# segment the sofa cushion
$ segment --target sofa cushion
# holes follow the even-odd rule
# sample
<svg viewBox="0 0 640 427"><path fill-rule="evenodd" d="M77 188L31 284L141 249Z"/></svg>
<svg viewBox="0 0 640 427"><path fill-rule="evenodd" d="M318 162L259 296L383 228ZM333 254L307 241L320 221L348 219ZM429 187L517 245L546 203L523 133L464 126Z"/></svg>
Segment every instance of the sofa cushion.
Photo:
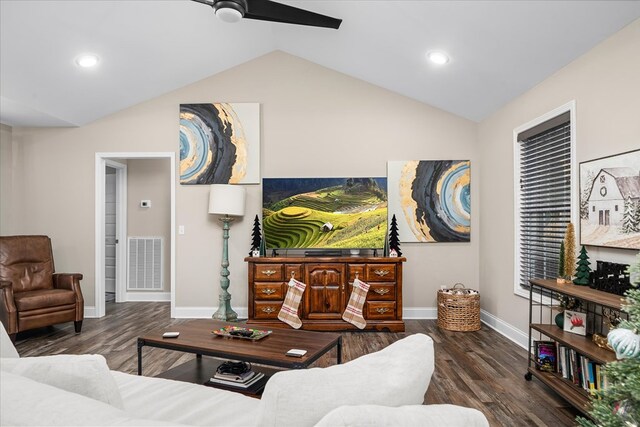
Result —
<svg viewBox="0 0 640 427"><path fill-rule="evenodd" d="M326 368L316 368L278 372L268 381L261 399L261 408L258 424L262 426L313 426L330 411L344 405L357 405L368 404L388 406L398 406L422 403L434 368L433 342L431 338L423 334L414 334L396 342L381 350L361 357L347 363Z"/></svg>
<svg viewBox="0 0 640 427"><path fill-rule="evenodd" d="M19 355L15 347L11 341L5 329L4 324L0 323L0 358L19 358Z"/></svg>
<svg viewBox="0 0 640 427"><path fill-rule="evenodd" d="M110 372L104 357L100 355L56 355L50 356L19 358L6 358L0 359L0 369L18 375L68 391L92 398L120 409L125 409L117 385Z"/></svg>
<svg viewBox="0 0 640 427"><path fill-rule="evenodd" d="M452 405L413 405L397 407L388 407L372 405L361 405L359 406L343 406L330 412L322 418L316 427L395 427L418 426L426 427L430 426L439 427L489 427L489 423L483 414L475 409Z"/></svg>
<svg viewBox="0 0 640 427"><path fill-rule="evenodd" d="M131 418L126 412L112 406L79 394L73 393L5 371L0 371L0 408L0 425L13 426L25 425L40 426L168 426L177 424L158 421Z"/></svg>
<svg viewBox="0 0 640 427"><path fill-rule="evenodd" d="M242 394L191 383L151 377L133 375L115 371L111 371L120 391L127 413L134 417L139 418L158 420L196 426L255 426L260 400L248 397Z"/></svg>

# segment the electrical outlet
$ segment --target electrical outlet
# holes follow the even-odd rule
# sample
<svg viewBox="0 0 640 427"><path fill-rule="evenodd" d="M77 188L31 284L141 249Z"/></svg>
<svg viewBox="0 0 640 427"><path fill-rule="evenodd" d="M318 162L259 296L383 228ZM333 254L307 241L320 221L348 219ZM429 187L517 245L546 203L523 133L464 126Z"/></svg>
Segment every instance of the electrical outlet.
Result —
<svg viewBox="0 0 640 427"><path fill-rule="evenodd" d="M140 203L140 207L144 208L148 208L151 207L151 201L149 200L141 200Z"/></svg>
<svg viewBox="0 0 640 427"><path fill-rule="evenodd" d="M178 230L179 235L184 235L185 233L185 226L183 225L179 225Z"/></svg>

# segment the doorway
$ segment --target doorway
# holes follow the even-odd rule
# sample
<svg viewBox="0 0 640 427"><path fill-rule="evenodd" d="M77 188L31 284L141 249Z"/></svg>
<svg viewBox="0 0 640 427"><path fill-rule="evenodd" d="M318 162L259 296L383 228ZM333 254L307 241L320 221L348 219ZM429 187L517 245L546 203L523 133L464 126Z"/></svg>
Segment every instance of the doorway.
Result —
<svg viewBox="0 0 640 427"><path fill-rule="evenodd" d="M106 303L115 302L116 282L116 269L118 265L116 255L116 246L118 242L116 231L117 225L117 192L116 169L109 166L106 167L105 186L105 299Z"/></svg>
<svg viewBox="0 0 640 427"><path fill-rule="evenodd" d="M96 153L95 158L95 288L94 307L85 307L85 317L104 317L106 310L106 301L107 293L110 288L110 277L115 271L115 302L127 301L127 291L126 287L127 279L127 259L125 246L127 239L126 213L127 197L127 168L126 161L136 159L168 159L167 165L169 169L170 229L169 279L170 285L171 317L175 317L175 178L175 152L153 152L149 153L135 152L119 152L115 153ZM108 224L107 213L107 181L116 180L115 190L116 206L115 223L115 240L107 241L107 228L112 227ZM115 178L109 178L110 172L109 168L115 169ZM111 260L110 254L115 250L115 260ZM116 264L111 267L110 263Z"/></svg>
<svg viewBox="0 0 640 427"><path fill-rule="evenodd" d="M127 229L127 164L107 158L105 162L105 188L103 209L104 213L104 272L105 294L105 302L120 302L125 301L124 295L126 284L126 251L122 243L126 241Z"/></svg>

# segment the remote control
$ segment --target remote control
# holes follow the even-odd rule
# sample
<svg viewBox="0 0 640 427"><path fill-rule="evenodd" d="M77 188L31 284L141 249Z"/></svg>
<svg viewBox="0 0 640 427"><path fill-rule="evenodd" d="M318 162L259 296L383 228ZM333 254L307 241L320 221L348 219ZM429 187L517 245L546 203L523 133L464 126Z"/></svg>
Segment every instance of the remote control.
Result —
<svg viewBox="0 0 640 427"><path fill-rule="evenodd" d="M177 338L179 336L179 332L166 332L163 334L163 338Z"/></svg>
<svg viewBox="0 0 640 427"><path fill-rule="evenodd" d="M291 349L285 353L288 356L296 357L300 357L304 356L307 352L307 350L297 349Z"/></svg>

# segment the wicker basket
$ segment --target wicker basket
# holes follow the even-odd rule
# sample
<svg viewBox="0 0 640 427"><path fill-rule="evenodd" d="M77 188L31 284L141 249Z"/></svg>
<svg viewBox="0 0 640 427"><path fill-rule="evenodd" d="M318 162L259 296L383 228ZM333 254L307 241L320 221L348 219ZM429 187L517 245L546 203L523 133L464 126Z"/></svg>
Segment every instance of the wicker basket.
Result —
<svg viewBox="0 0 640 427"><path fill-rule="evenodd" d="M452 331L476 331L480 329L480 297L479 293L471 294L467 293L470 289L465 288L463 284L457 282L452 289L438 290L438 312L437 325L441 328ZM451 295L445 291L455 291ZM459 290L461 293L454 293Z"/></svg>

